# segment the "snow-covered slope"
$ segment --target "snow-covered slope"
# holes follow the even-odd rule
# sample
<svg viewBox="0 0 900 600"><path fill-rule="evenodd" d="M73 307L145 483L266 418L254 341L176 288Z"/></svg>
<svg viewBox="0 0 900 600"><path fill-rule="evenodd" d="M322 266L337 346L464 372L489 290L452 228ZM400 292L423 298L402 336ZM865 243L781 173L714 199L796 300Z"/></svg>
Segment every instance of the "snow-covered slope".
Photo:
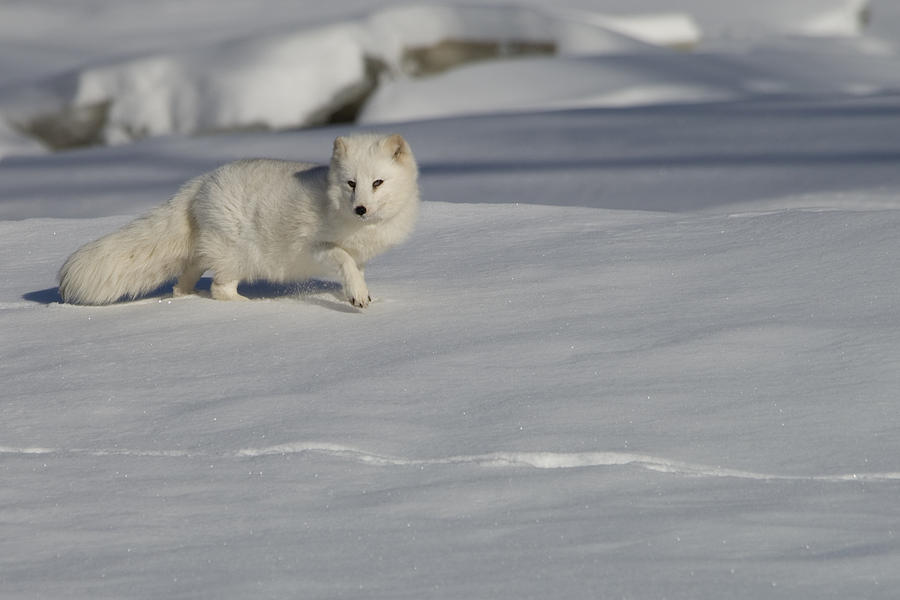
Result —
<svg viewBox="0 0 900 600"><path fill-rule="evenodd" d="M386 83L367 127L402 132L417 153L425 201L419 225L409 242L375 260L366 271L375 302L363 312L349 307L331 282L248 286L249 304L159 296L102 308L59 305L55 273L69 252L167 198L183 180L232 158L263 155L324 162L334 137L357 126L151 137L136 143L30 155L22 138L0 163L0 597L5 598L786 598L894 598L898 589L900 457L900 284L900 146L891 13L872 3L872 32L828 41L793 36L830 14L849 27L861 3L794 0L743 5L687 0L676 8L704 31L696 52L684 55L588 22L627 50L470 65L425 79ZM302 27L319 32L371 19L369 3L311 4L302 16L292 3L269 2L250 13L241 3L118 4L42 1L0 6L0 63L3 100L32 94L60 72L87 74L163 54L210 66L210 48L274 48ZM670 2L573 1L559 5L607 19L633 10L660 13ZM59 33L56 45L36 33L62 30L64 21L84 34ZM403 89L407 117L383 99ZM663 94L655 84L690 90L684 98ZM196 106L215 114L218 91ZM125 69L121 74L143 86L146 73ZM133 56L117 37L135 38Z"/></svg>
<svg viewBox="0 0 900 600"><path fill-rule="evenodd" d="M896 297L896 211L799 211L690 217L557 207L429 203L415 239L369 269L370 284L379 301L361 315L332 296L333 288L250 290L266 299L240 306L198 298L148 301L100 309L56 305L52 277L58 262L77 243L119 224L123 219L9 221L3 227L4 430L2 456L5 480L4 588L13 596L130 597L364 596L369 597L588 597L614 590L641 597L667 595L680 585L713 596L728 588L735 597L806 597L889 596L898 582L892 564L900 552L893 531L900 474L896 411L900 338Z"/></svg>
<svg viewBox="0 0 900 600"><path fill-rule="evenodd" d="M863 97L831 96L691 105L575 110L444 119L402 124L369 125L369 129L401 131L413 143L426 184L425 199L449 202L523 203L664 211L712 209L827 207L883 208L900 206L896 186L900 186L900 142L894 132L900 104L896 95L883 94ZM334 136L351 128L321 128L299 134L236 134L206 138L169 138L150 140L128 147L99 148L92 151L8 158L0 163L0 217L10 219L46 216L96 216L137 213L165 201L186 179L229 160L251 156L288 157L307 161L326 162Z"/></svg>

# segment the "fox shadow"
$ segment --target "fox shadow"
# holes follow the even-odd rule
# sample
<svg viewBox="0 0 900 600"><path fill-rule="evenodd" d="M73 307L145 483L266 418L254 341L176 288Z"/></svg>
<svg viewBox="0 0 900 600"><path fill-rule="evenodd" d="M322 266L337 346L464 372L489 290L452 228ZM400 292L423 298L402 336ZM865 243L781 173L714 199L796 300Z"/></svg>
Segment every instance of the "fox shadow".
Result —
<svg viewBox="0 0 900 600"><path fill-rule="evenodd" d="M48 305L63 302L59 294L59 287L54 287L45 289L34 291L23 294L22 298L27 301Z"/></svg>
<svg viewBox="0 0 900 600"><path fill-rule="evenodd" d="M346 305L341 295L342 286L335 282L313 279L300 282L284 283L275 283L263 281L238 285L238 290L240 294L252 300L292 298L343 312L357 312L356 308ZM25 293L22 298L27 301L46 305L63 303L58 286ZM142 300L171 297L174 280L160 286L152 291L134 298L122 300L113 304L121 305ZM200 296L209 297L212 278L204 277L197 282L196 289Z"/></svg>

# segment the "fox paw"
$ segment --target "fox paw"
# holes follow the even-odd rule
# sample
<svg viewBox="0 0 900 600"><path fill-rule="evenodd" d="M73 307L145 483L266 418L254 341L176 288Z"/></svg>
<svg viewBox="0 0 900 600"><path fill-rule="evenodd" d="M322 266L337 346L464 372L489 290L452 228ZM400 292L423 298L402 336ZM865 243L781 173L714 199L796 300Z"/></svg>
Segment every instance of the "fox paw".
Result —
<svg viewBox="0 0 900 600"><path fill-rule="evenodd" d="M355 277L344 283L344 292L346 297L350 304L358 308L365 308L372 301L366 283L362 277Z"/></svg>
<svg viewBox="0 0 900 600"><path fill-rule="evenodd" d="M358 299L352 296L348 298L349 302L354 306L358 308L365 308L371 303L372 299L370 295L366 294L365 296Z"/></svg>

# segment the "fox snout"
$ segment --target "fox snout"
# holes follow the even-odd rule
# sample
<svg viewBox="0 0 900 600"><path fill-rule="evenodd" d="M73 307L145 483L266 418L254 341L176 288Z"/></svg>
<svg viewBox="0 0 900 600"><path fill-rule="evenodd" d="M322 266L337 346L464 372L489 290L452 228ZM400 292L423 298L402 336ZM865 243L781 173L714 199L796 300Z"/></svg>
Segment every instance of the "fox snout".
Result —
<svg viewBox="0 0 900 600"><path fill-rule="evenodd" d="M364 205L360 204L355 207L354 211L358 216L363 217L367 214L367 209Z"/></svg>

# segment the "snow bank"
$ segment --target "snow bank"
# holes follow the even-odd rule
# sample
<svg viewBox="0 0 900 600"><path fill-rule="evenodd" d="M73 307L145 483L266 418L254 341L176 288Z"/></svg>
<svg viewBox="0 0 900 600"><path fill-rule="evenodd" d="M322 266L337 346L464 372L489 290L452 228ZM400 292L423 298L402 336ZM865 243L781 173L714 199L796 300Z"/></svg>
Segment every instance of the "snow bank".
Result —
<svg viewBox="0 0 900 600"><path fill-rule="evenodd" d="M414 119L440 118L457 114L489 114L501 112L586 107L616 107L713 102L753 98L757 96L812 96L821 94L874 95L900 91L900 54L874 39L845 39L804 37L768 40L764 43L739 43L737 48L702 47L685 54L654 46L624 45L609 53L593 52L582 55L471 64L434 78L396 78L383 82L364 106L359 118L362 123L399 122Z"/></svg>
<svg viewBox="0 0 900 600"><path fill-rule="evenodd" d="M336 109L354 95L353 87L365 85L365 62L357 28L351 25L338 25L317 30L247 42L223 44L207 50L172 56L152 57L85 71L80 76L73 103L77 105L110 104L103 135L107 143L120 143L140 137L177 133L191 133L254 126L277 128L316 123L320 112Z"/></svg>
<svg viewBox="0 0 900 600"><path fill-rule="evenodd" d="M642 51L632 55L599 59L570 58L548 59L520 59L515 61L486 63L459 68L438 78L420 79L400 79L383 84L373 95L359 116L359 122L367 124L436 118L457 115L585 107L635 106L664 103L697 102L734 99L741 96L739 90L706 76L691 77L686 73L695 59Z"/></svg>
<svg viewBox="0 0 900 600"><path fill-rule="evenodd" d="M811 16L801 21L797 27L797 31L803 34L819 36L850 36L858 33L869 17L867 0L844 0L844 2L832 7L827 7L819 14Z"/></svg>
<svg viewBox="0 0 900 600"><path fill-rule="evenodd" d="M376 85L381 71L400 73L423 65L409 66L418 49L449 41L461 45L452 61L469 60L467 44L495 44L498 56L507 52L508 45L546 45L550 52L577 53L617 52L640 44L613 32L617 28L657 42L688 44L696 34L683 17L625 18L602 21L602 26L534 9L513 6L499 7L414 6L382 10L362 19L214 44L206 47L128 59L71 72L40 84L43 95L57 96L34 107L23 97L35 94L27 89L0 90L0 107L6 106L7 117L35 135L43 132L35 123L52 117L54 125L43 138L51 145L63 147L98 138L113 145L144 137L176 133L190 134L251 127L280 128L321 124L345 108L361 103ZM68 126L74 108L93 111L100 131Z"/></svg>
<svg viewBox="0 0 900 600"><path fill-rule="evenodd" d="M690 68L691 58L670 58L660 47L696 47L701 32L690 13L604 14L577 8L578 4L546 10L514 5L416 5L375 9L370 15L323 25L280 28L197 44L175 44L175 50L104 59L50 78L0 87L0 117L7 122L0 131L0 150L4 154L38 151L39 143L23 144L23 131L56 148L100 142L118 144L149 136L204 133L245 128L285 129L355 119L363 103L382 81L388 83L365 113L367 122L433 117L454 112L486 112L580 105L602 106L719 100L747 91L699 75L704 67ZM801 3L774 11L793 25L790 31L818 35L851 32L848 24L865 5L859 0L828 3L817 12ZM444 70L425 63L447 64L536 52L563 57L540 67L489 65L434 81L409 80L406 76ZM622 61L591 69L571 56L639 56L635 65ZM455 104L434 101L462 87L479 91ZM550 77L548 84L535 89L530 80Z"/></svg>
<svg viewBox="0 0 900 600"><path fill-rule="evenodd" d="M828 37L857 35L863 32L869 19L878 20L882 12L880 4L890 5L892 0L788 0L757 0L753 2L725 2L714 0L684 0L674 3L669 0L601 0L602 9L609 13L668 12L676 5L678 10L690 15L698 24L703 33L703 43L710 41L717 42L737 39L756 40L779 36L819 36ZM596 7L596 2L585 1L572 3ZM868 10L874 4L874 10Z"/></svg>

